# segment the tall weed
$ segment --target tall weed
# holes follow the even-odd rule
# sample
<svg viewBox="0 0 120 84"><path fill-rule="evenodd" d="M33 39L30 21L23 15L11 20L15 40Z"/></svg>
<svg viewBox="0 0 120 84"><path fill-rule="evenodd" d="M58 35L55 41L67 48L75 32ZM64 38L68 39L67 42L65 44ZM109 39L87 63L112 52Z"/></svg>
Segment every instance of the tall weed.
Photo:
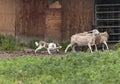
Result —
<svg viewBox="0 0 120 84"><path fill-rule="evenodd" d="M120 40L119 42L115 44L115 49L119 49L120 47Z"/></svg>
<svg viewBox="0 0 120 84"><path fill-rule="evenodd" d="M16 38L10 35L0 35L0 50L10 51L13 50L19 50L23 47L25 47L25 43L23 43L18 39L14 39Z"/></svg>
<svg viewBox="0 0 120 84"><path fill-rule="evenodd" d="M60 50L64 51L65 50L67 46L70 42L66 41L62 41L58 43L62 46L62 49Z"/></svg>
<svg viewBox="0 0 120 84"><path fill-rule="evenodd" d="M38 43L39 41L39 39L37 38L33 38L29 40L28 45L29 48L35 49L36 46L35 45L36 40Z"/></svg>
<svg viewBox="0 0 120 84"><path fill-rule="evenodd" d="M11 36L9 35L7 35L5 36L1 38L0 37L0 41L1 45L0 43L1 47L1 50L15 50L16 42L15 38L14 38Z"/></svg>

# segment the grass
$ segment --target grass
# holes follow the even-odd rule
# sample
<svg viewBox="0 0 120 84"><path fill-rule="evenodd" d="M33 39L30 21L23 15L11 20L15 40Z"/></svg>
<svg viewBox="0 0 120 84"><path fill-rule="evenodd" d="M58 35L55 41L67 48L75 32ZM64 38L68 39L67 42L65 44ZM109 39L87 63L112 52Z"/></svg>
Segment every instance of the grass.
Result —
<svg viewBox="0 0 120 84"><path fill-rule="evenodd" d="M120 49L119 49L115 51L108 51L102 52L100 51L92 53L86 52L87 53L82 52L78 53L71 53L67 54L64 56L30 56L19 57L5 58L0 58L0 84L17 84L21 82L21 84L120 84Z"/></svg>

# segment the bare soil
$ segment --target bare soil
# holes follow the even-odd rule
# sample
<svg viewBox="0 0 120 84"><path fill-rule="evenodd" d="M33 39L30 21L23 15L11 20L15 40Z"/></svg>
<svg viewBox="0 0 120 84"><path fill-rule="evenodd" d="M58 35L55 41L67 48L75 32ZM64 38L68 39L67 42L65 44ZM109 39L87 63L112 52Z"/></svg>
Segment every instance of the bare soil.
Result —
<svg viewBox="0 0 120 84"><path fill-rule="evenodd" d="M48 51L40 51L36 53L35 53L33 49L25 48L22 50L17 51L19 50L16 51L0 51L0 57L3 58L14 57L27 56L48 56L50 55L46 52ZM57 52L52 52L52 55L55 56L63 56L65 54L63 52L55 53Z"/></svg>
<svg viewBox="0 0 120 84"><path fill-rule="evenodd" d="M22 49L24 50L21 50L17 51L19 50L13 51L0 51L0 57L4 58L13 57L27 56L50 56L46 50L40 51L36 53L34 53L34 49L26 48ZM62 51L58 53L56 52L52 52L52 56L63 56L66 54ZM115 50L114 45L110 45L109 43L109 48L113 50ZM80 49L80 51L81 51L81 50ZM71 51L70 50L70 52L71 52Z"/></svg>

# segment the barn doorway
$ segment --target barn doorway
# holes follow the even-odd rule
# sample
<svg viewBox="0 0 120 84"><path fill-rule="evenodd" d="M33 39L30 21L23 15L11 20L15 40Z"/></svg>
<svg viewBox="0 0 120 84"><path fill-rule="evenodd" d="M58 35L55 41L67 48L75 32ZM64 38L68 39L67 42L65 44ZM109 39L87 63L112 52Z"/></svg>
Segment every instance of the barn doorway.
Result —
<svg viewBox="0 0 120 84"><path fill-rule="evenodd" d="M95 17L94 21L96 26L98 30L102 32L104 31L108 31L109 35L110 35L109 40L109 42L118 42L120 39L120 0L95 0L95 10L94 14L95 12Z"/></svg>
<svg viewBox="0 0 120 84"><path fill-rule="evenodd" d="M45 25L46 23L45 36L45 40L55 40L56 41L61 40L61 21L62 23L61 14L61 9L62 5L61 4L61 0L47 0L48 2L47 6L48 5L46 12L46 16L45 23L46 21Z"/></svg>

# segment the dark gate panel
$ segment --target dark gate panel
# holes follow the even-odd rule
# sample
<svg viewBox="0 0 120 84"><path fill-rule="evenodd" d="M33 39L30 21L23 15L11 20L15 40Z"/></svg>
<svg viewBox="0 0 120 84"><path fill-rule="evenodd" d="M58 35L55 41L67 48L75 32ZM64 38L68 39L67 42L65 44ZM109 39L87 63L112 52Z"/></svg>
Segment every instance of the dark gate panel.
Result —
<svg viewBox="0 0 120 84"><path fill-rule="evenodd" d="M16 35L19 36L36 36L42 38L44 38L45 24L45 14L46 4L46 0L17 0L16 5L17 3L16 8Z"/></svg>
<svg viewBox="0 0 120 84"><path fill-rule="evenodd" d="M96 0L95 7L95 24L99 30L100 31L108 31L109 35L110 35L109 40L109 42L116 42L120 40L120 0Z"/></svg>

